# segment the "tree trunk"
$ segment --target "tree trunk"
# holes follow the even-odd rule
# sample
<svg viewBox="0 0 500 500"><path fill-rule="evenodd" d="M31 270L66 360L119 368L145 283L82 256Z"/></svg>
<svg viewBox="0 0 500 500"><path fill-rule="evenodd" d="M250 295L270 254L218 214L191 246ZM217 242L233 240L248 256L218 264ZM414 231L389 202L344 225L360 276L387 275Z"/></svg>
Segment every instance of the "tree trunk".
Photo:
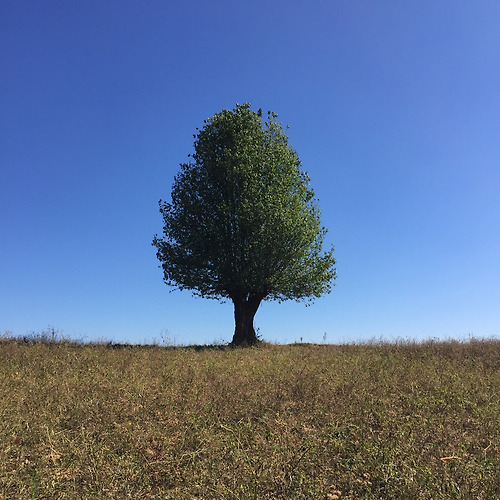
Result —
<svg viewBox="0 0 500 500"><path fill-rule="evenodd" d="M262 300L262 295L252 295L248 297L243 297L233 298L235 317L235 331L231 345L236 346L246 346L255 345L259 341L256 335L253 324L254 317Z"/></svg>

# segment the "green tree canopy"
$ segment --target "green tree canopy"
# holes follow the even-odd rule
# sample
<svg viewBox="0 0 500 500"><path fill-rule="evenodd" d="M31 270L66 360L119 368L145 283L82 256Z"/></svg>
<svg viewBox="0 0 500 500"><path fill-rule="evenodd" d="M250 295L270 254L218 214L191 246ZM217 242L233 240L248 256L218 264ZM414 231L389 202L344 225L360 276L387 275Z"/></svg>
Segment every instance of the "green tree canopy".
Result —
<svg viewBox="0 0 500 500"><path fill-rule="evenodd" d="M170 203L159 200L164 222L164 238L156 236L153 241L164 275L164 282L179 289L187 289L202 297L234 301L236 326L233 341L236 346L258 342L252 320L262 300L312 299L330 291L332 281L336 276L333 250L322 252L323 240L326 230L320 223L320 212L306 173L300 170L301 163L297 154L288 144L288 139L275 113L268 112L267 122L263 122L261 110L252 112L248 103L221 112L206 120L203 128L196 131L192 161L183 164L174 181Z"/></svg>

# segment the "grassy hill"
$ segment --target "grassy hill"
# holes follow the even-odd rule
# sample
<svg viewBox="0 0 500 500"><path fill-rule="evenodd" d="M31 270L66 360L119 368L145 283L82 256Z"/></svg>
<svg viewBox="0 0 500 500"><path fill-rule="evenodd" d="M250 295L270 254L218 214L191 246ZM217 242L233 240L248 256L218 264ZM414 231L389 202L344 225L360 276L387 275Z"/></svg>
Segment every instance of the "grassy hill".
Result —
<svg viewBox="0 0 500 500"><path fill-rule="evenodd" d="M355 499L381 498L416 499L447 498L500 499L500 340L356 345L263 345L250 349L208 348L200 349L75 344L70 342L26 341L5 338L0 341L0 499L39 498L264 499L268 498Z"/></svg>

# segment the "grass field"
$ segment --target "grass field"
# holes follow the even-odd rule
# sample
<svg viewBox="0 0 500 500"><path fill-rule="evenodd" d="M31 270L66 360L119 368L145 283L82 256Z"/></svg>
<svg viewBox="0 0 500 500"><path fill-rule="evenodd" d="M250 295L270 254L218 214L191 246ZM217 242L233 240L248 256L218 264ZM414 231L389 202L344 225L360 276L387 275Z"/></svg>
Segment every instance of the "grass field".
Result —
<svg viewBox="0 0 500 500"><path fill-rule="evenodd" d="M106 498L207 499L367 499L371 498L426 499L454 498L491 500L500 498L500 340L491 340L353 345L262 345L250 349L85 345L67 342L31 341L0 339L0 499Z"/></svg>

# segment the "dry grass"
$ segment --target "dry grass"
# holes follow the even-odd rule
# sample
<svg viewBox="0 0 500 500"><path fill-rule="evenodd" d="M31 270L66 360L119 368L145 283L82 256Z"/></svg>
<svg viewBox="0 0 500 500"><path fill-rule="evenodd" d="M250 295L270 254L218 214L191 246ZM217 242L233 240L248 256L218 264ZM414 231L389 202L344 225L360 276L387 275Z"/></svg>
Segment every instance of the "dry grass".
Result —
<svg viewBox="0 0 500 500"><path fill-rule="evenodd" d="M4 338L0 343L0 498L92 498L224 499L309 498L313 499L376 498L421 499L442 498L489 499L500 498L500 341L441 342L329 346L318 345L262 346L250 349L216 349L121 347L41 341L33 343Z"/></svg>

